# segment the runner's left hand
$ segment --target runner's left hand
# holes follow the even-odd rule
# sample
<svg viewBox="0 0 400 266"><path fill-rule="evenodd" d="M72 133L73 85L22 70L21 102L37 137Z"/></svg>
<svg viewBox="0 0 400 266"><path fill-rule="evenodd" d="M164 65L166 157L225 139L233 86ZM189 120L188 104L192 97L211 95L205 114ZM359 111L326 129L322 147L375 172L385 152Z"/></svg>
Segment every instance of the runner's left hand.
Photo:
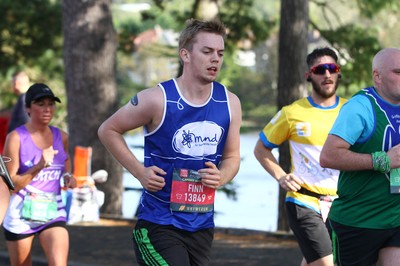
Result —
<svg viewBox="0 0 400 266"><path fill-rule="evenodd" d="M197 171L200 175L202 183L204 186L216 189L219 187L221 178L220 172L216 165L213 163L208 161L204 164L209 168L204 168Z"/></svg>

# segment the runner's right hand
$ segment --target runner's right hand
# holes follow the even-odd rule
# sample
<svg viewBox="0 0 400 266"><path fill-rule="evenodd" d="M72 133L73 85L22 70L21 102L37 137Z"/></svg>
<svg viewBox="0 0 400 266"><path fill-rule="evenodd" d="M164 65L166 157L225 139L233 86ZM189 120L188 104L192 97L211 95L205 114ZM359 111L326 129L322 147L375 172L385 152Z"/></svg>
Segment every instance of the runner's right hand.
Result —
<svg viewBox="0 0 400 266"><path fill-rule="evenodd" d="M289 191L295 191L299 190L304 182L292 173L290 173L286 175L281 177L278 181L280 185L284 190Z"/></svg>
<svg viewBox="0 0 400 266"><path fill-rule="evenodd" d="M153 166L145 168L144 176L138 179L143 187L147 190L151 192L156 192L162 189L165 185L165 180L162 176L166 175L166 172L160 168L156 166Z"/></svg>

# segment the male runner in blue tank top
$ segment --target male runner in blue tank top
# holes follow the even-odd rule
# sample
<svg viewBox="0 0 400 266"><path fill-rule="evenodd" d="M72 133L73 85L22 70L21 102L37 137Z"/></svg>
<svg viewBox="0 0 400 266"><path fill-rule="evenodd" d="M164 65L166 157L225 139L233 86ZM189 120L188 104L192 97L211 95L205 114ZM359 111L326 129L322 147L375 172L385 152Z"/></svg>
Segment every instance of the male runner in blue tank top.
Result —
<svg viewBox="0 0 400 266"><path fill-rule="evenodd" d="M399 265L400 259L400 133L400 48L387 48L378 52L373 59L372 68L372 74L374 86L363 89L354 95L342 108L329 134L320 156L321 166L334 168L340 170L338 185L338 198L334 200L328 218L328 224L332 230L332 239L335 260L338 266L347 265L359 266L372 265Z"/></svg>
<svg viewBox="0 0 400 266"><path fill-rule="evenodd" d="M232 180L238 171L240 162L240 138L241 108L239 99L222 85L215 81L222 65L224 52L224 39L226 32L224 25L216 21L202 21L191 19L179 38L179 53L184 73L178 78L163 82L154 87L142 91L101 125L99 133L100 140L119 162L134 176L139 180L144 189L140 202L138 220L133 235L136 257L139 265L208 265L210 257L214 224L213 213L215 190ZM130 151L122 136L126 132L143 126L145 131L144 166Z"/></svg>

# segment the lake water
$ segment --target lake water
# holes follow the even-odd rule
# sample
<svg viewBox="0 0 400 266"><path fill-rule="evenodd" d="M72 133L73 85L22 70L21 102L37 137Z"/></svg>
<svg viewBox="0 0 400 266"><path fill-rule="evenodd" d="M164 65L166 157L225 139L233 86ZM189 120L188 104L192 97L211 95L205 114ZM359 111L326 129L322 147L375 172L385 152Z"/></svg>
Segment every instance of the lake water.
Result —
<svg viewBox="0 0 400 266"><path fill-rule="evenodd" d="M279 185L261 166L253 155L253 150L258 137L258 133L247 133L241 135L241 154L242 160L240 169L233 182L236 187L237 201L227 197L225 193L221 191L217 191L215 201L215 223L216 227L235 228L268 231L277 231L278 201ZM133 219L136 209L131 206L137 206L141 192L136 190L134 191L125 191L123 195L123 217ZM125 137L127 142L139 159L143 159L143 150L138 147L143 145L143 134L137 134ZM138 180L126 171L123 177L123 183L124 187L142 188Z"/></svg>

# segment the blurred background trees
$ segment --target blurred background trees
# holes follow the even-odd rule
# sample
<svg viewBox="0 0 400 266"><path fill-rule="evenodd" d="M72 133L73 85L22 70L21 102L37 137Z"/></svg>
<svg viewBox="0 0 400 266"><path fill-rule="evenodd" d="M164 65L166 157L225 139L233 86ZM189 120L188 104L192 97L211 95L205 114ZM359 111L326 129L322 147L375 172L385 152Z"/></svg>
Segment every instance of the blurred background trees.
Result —
<svg viewBox="0 0 400 266"><path fill-rule="evenodd" d="M353 1L335 0L303 0L299 1L281 0L186 0L113 0L86 1L80 0L37 0L33 1L11 0L1 0L0 6L0 109L4 115L11 109L16 99L12 94L10 83L12 73L22 68L30 75L32 82L45 82L63 99L58 108L54 123L70 133L71 145L94 146L93 171L105 167L114 181L108 182L101 188L108 192L102 212L121 215L121 169L99 144L96 133L99 125L106 117L128 101L137 92L158 82L178 75L179 67L176 37L187 19L193 17L205 19L219 18L228 26L224 64L219 80L241 98L243 110L243 131L260 130L280 107L303 95L308 89L301 76L305 71L305 55L317 46L330 45L339 52L343 76L338 93L348 98L360 88L371 85L371 61L373 56L381 47L398 46L400 39L396 26L400 17L398 1L362 0ZM291 25L297 21L307 22L298 33Z"/></svg>
<svg viewBox="0 0 400 266"><path fill-rule="evenodd" d="M244 111L245 125L256 128L275 112L276 107L278 68L278 50L280 22L280 0L240 0L236 1L210 0L192 0L186 1L168 0L116 0L109 2L118 43L116 76L119 104L125 103L133 93L160 80L160 74L149 75L145 85L134 78L143 66L141 59L149 56L177 58L176 47L171 43L135 43L136 38L147 31L157 29L179 33L185 20L191 17L219 17L229 28L227 43L228 52L220 79L242 98ZM399 5L396 1L360 0L356 1L330 0L309 1L308 50L322 44L331 45L337 49L341 57L343 72L342 86L340 92L344 95L350 95L360 88L370 83L370 63L372 55L381 47L397 45L400 41L395 26L399 18ZM0 110L9 109L15 100L10 89L10 76L16 69L26 68L34 82L45 81L64 97L66 93L64 78L62 16L61 0L38 0L34 1L4 0L0 3L0 30L1 34L0 51ZM66 129L66 100L58 111L60 119L56 121ZM172 71L180 65L167 65Z"/></svg>

